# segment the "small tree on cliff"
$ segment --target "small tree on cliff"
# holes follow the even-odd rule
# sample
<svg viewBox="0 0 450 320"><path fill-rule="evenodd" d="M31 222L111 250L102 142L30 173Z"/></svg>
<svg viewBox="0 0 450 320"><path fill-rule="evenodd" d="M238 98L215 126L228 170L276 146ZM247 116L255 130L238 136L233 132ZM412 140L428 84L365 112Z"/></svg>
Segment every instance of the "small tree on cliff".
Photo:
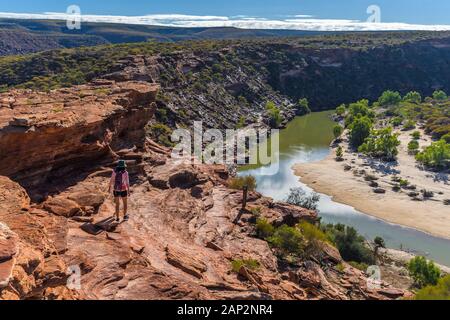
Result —
<svg viewBox="0 0 450 320"><path fill-rule="evenodd" d="M308 99L304 98L300 99L299 100L296 107L297 107L297 113L300 115L304 115L310 113L311 113L311 108L310 110Z"/></svg>
<svg viewBox="0 0 450 320"><path fill-rule="evenodd" d="M243 176L232 178L229 184L229 187L236 190L242 190L243 192L242 206L242 210L245 210L246 208L248 192L250 191L254 191L256 189L257 183L256 185L256 180L253 176L249 175L245 176Z"/></svg>

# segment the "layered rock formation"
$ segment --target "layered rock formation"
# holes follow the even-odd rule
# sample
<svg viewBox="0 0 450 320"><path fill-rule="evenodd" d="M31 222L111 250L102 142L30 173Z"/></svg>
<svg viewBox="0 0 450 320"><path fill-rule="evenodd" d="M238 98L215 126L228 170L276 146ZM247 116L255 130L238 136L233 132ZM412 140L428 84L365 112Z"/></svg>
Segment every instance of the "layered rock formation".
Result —
<svg viewBox="0 0 450 320"><path fill-rule="evenodd" d="M0 298L7 299L275 299L390 299L403 296L404 292L393 289L383 282L378 290L368 288L366 275L343 262L337 250L323 243L319 254L293 266L280 263L267 242L255 237L255 216L249 211L241 212L242 193L227 187L228 173L222 166L181 163L170 158L169 150L156 144L144 136L144 125L152 117L156 85L134 82L97 81L88 85L46 93L15 91L1 95L0 120L0 145L3 159L0 165L0 231ZM127 160L132 182L129 222L117 224L112 219L114 210L111 197L106 192L116 156ZM315 221L318 216L315 212L273 201L256 193L249 193L248 209L257 208L260 215L275 225L295 224L302 220ZM260 268L251 270L243 266L235 273L231 271L231 261L251 258L259 262Z"/></svg>

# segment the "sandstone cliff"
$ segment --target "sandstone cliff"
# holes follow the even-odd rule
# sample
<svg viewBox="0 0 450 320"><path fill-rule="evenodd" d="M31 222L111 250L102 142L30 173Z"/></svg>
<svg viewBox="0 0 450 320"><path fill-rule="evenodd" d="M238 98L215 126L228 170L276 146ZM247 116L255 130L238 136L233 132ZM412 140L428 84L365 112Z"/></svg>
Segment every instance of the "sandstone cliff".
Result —
<svg viewBox="0 0 450 320"><path fill-rule="evenodd" d="M280 263L266 241L254 237L254 216L249 212L240 213L242 193L227 188L228 172L221 166L182 164L170 158L168 150L145 137L144 126L152 118L157 85L140 82L120 82L99 80L86 85L44 93L19 90L0 95L0 147L1 153L0 176L0 298L6 299L388 299L401 297L405 293L383 283L379 289L372 290L367 287L367 276L344 262L335 248L324 244L319 255L290 266ZM111 198L106 192L111 172L118 156L127 161L132 181L132 195L130 201L130 221L116 225L111 219L114 211ZM315 212L273 201L256 193L250 193L248 207L260 209L259 214L275 224L294 224L304 219L312 222L318 217ZM254 271L242 266L236 274L231 271L231 260L252 259L259 261L261 267ZM67 287L67 280L73 280L77 270L81 272L80 288Z"/></svg>

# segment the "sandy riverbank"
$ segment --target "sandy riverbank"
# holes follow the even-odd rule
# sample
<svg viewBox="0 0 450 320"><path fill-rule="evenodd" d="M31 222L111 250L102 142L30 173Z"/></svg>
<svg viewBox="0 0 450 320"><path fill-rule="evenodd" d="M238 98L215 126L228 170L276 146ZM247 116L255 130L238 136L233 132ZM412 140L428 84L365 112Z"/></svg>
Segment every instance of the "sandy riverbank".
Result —
<svg viewBox="0 0 450 320"><path fill-rule="evenodd" d="M294 166L295 174L299 176L301 181L305 183L318 192L332 196L335 201L349 205L360 211L392 223L414 228L439 237L450 239L450 206L444 204L443 199L450 199L450 188L449 175L440 175L417 168L414 157L407 153L407 145L410 140L410 132L401 132L400 137L401 145L399 149L398 161L397 165L387 166L380 162L371 160L348 151L348 146L345 141L340 145L345 149L344 161L338 163L335 159L335 148L327 158L322 161L314 163L298 164ZM416 190L403 189L396 192L391 189L395 183L391 180L394 175L408 180L410 184L416 186ZM369 185L370 181L366 181L366 175L375 176L379 188L385 190L384 194L374 193L375 188ZM433 191L434 195L431 199L419 201L422 197L420 193L422 189ZM429 138L425 137L420 140L421 146L430 144ZM410 192L417 192L419 195L415 201L411 196Z"/></svg>

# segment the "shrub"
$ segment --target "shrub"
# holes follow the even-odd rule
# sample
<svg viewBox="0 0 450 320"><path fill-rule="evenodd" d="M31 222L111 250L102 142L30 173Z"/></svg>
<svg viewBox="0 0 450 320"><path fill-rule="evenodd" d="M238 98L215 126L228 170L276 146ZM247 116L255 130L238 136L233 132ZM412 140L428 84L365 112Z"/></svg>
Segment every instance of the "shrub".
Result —
<svg viewBox="0 0 450 320"><path fill-rule="evenodd" d="M446 93L443 91L441 90L437 90L433 92L433 98L434 100L443 101L448 99L448 97Z"/></svg>
<svg viewBox="0 0 450 320"><path fill-rule="evenodd" d="M369 137L372 127L372 122L368 117L364 116L356 119L355 120L350 126L350 141L351 145L357 148L358 147L363 144L366 138Z"/></svg>
<svg viewBox="0 0 450 320"><path fill-rule="evenodd" d="M396 117L391 120L391 124L395 127L396 127L400 126L403 122L403 118L401 117Z"/></svg>
<svg viewBox="0 0 450 320"><path fill-rule="evenodd" d="M266 219L262 218L261 218L257 220L256 225L256 232L258 237L262 239L265 239L270 237L274 234L275 230L274 226L267 221Z"/></svg>
<svg viewBox="0 0 450 320"><path fill-rule="evenodd" d="M448 144L450 143L450 133L448 133L444 135L440 138L443 140Z"/></svg>
<svg viewBox="0 0 450 320"><path fill-rule="evenodd" d="M418 131L414 131L411 135L413 139L418 140L420 139L421 135L422 134Z"/></svg>
<svg viewBox="0 0 450 320"><path fill-rule="evenodd" d="M416 125L416 124L413 120L409 120L403 125L403 129L404 131L408 131L414 129L415 129Z"/></svg>
<svg viewBox="0 0 450 320"><path fill-rule="evenodd" d="M397 105L401 102L402 99L400 94L401 93L388 90L388 91L383 92L383 94L379 97L378 102L380 106Z"/></svg>
<svg viewBox="0 0 450 320"><path fill-rule="evenodd" d="M418 291L414 299L417 300L450 300L450 274L438 280L436 286L427 286Z"/></svg>
<svg viewBox="0 0 450 320"><path fill-rule="evenodd" d="M450 157L450 145L443 140L438 141L433 143L429 146L425 148L422 152L419 152L416 156L416 160L425 165L431 167L438 169L446 169L450 167L449 163Z"/></svg>
<svg viewBox="0 0 450 320"><path fill-rule="evenodd" d="M268 111L270 125L274 127L279 127L282 121L281 113L279 108L271 101L269 101L266 103L266 107L267 113Z"/></svg>
<svg viewBox="0 0 450 320"><path fill-rule="evenodd" d="M404 97L403 100L408 102L417 103L421 103L422 99L421 94L415 91L410 91L412 92L408 92Z"/></svg>
<svg viewBox="0 0 450 320"><path fill-rule="evenodd" d="M374 243L375 245L380 248L384 248L386 247L385 242L383 238L379 236L377 236L376 238L375 236Z"/></svg>
<svg viewBox="0 0 450 320"><path fill-rule="evenodd" d="M343 148L340 146L339 146L336 151L336 157L338 160L342 160L343 154Z"/></svg>
<svg viewBox="0 0 450 320"><path fill-rule="evenodd" d="M327 234L330 240L335 244L339 251L342 257L346 261L354 261L360 263L365 263L370 265L374 264L375 260L373 252L366 246L364 237L358 234L358 232L352 227L346 226L341 224L333 225L330 224L324 227L323 231Z"/></svg>
<svg viewBox="0 0 450 320"><path fill-rule="evenodd" d="M301 98L303 99L299 99L299 100L296 107L299 115L304 115L310 113L311 113L311 109L310 109L308 100L305 98Z"/></svg>
<svg viewBox="0 0 450 320"><path fill-rule="evenodd" d="M243 190L245 186L247 187L249 191L255 190L256 188L256 178L250 175L246 175L248 176L241 176L232 178L229 182L229 186L231 189L238 190Z"/></svg>
<svg viewBox="0 0 450 320"><path fill-rule="evenodd" d="M416 154L417 153L419 148L419 144L417 140L411 140L408 144L408 149L409 153L414 154Z"/></svg>
<svg viewBox="0 0 450 320"><path fill-rule="evenodd" d="M368 264L364 263L360 263L353 261L349 261L351 262L348 262L351 266L361 271L366 272L369 266Z"/></svg>
<svg viewBox="0 0 450 320"><path fill-rule="evenodd" d="M336 113L338 116L342 116L346 113L346 109L345 105L341 104L343 105L340 105L340 106L336 108Z"/></svg>
<svg viewBox="0 0 450 320"><path fill-rule="evenodd" d="M173 144L171 140L171 136L172 132L171 128L161 123L157 123L146 127L146 133L149 135L159 143L165 146L171 147Z"/></svg>
<svg viewBox="0 0 450 320"><path fill-rule="evenodd" d="M343 131L343 129L341 125L338 124L334 126L333 131L333 132L335 139L337 139L342 135Z"/></svg>
<svg viewBox="0 0 450 320"><path fill-rule="evenodd" d="M440 269L431 261L427 261L426 257L418 256L410 260L408 264L408 269L410 276L414 279L415 285L421 288L428 285L436 285L440 277Z"/></svg>
<svg viewBox="0 0 450 320"><path fill-rule="evenodd" d="M277 248L283 257L289 255L293 255L298 257L302 255L304 250L304 239L301 233L298 229L294 227L290 227L286 225L282 225L282 226L276 229L274 233L271 237L267 238L267 240L273 247Z"/></svg>
<svg viewBox="0 0 450 320"><path fill-rule="evenodd" d="M298 187L296 188L292 188L291 187L290 192L285 201L286 202L293 205L312 210L316 210L320 199L320 197L317 193L313 192L309 195L308 196L302 188Z"/></svg>
<svg viewBox="0 0 450 320"><path fill-rule="evenodd" d="M240 273L239 272L242 267L246 267L247 269L254 270L260 268L260 264L258 260L252 259L234 259L236 260L232 260L231 263L232 271L236 273Z"/></svg>
<svg viewBox="0 0 450 320"><path fill-rule="evenodd" d="M304 238L308 241L317 241L328 242L330 241L328 236L320 229L314 225L305 221L301 221L297 226L298 228L301 232Z"/></svg>

